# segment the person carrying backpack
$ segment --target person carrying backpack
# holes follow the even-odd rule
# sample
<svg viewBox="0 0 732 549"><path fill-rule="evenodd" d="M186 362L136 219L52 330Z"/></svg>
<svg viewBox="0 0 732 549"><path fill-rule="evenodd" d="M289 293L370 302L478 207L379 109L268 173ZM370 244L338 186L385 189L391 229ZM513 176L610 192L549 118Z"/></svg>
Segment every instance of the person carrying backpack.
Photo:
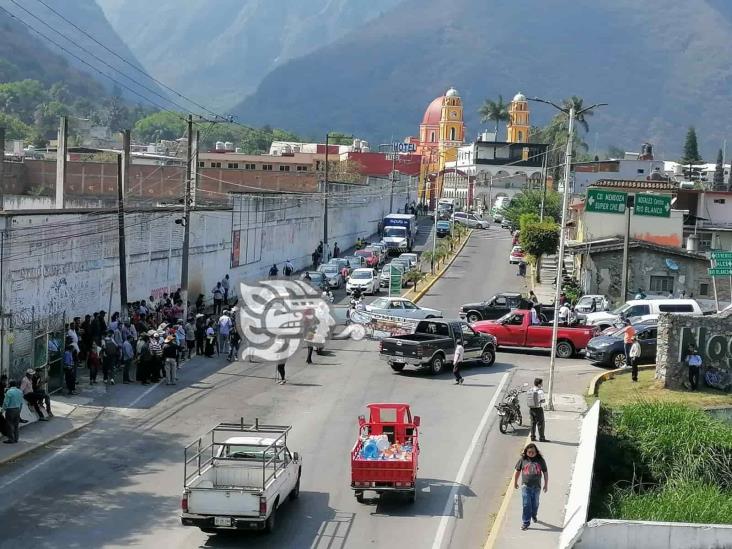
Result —
<svg viewBox="0 0 732 549"><path fill-rule="evenodd" d="M294 272L294 266L289 259L285 262L285 264L283 270L283 274L287 277L291 277Z"/></svg>
<svg viewBox="0 0 732 549"><path fill-rule="evenodd" d="M102 343L102 364L103 382L105 383L114 384L114 370L119 358L119 348L113 339L114 332L112 330L108 330L107 334Z"/></svg>
<svg viewBox="0 0 732 549"><path fill-rule="evenodd" d="M543 390L543 380L540 378L535 378L534 382L534 386L527 394L527 403L530 411L531 425L531 440L535 441L537 427L539 432L539 440L542 442L549 442L545 437L545 422L543 406L545 400L545 396Z"/></svg>

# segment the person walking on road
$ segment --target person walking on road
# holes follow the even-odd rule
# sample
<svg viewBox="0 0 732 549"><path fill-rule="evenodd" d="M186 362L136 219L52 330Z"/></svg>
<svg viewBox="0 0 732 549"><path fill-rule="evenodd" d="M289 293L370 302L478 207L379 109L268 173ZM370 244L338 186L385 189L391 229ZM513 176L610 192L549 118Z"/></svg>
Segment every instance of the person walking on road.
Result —
<svg viewBox="0 0 732 549"><path fill-rule="evenodd" d="M691 391L697 391L700 373L700 369L702 365L702 359L697 350L695 344L690 344L688 348L687 355L685 360L689 370L689 380Z"/></svg>
<svg viewBox="0 0 732 549"><path fill-rule="evenodd" d="M456 344L455 351L453 357L453 372L455 379L455 385L462 385L464 380L460 372L461 365L464 357L464 348L463 344L462 339L457 339Z"/></svg>
<svg viewBox="0 0 732 549"><path fill-rule="evenodd" d="M213 314L216 315L221 313L224 296L224 289L221 282L217 282L217 284L212 291L214 306Z"/></svg>
<svg viewBox="0 0 732 549"><path fill-rule="evenodd" d="M65 382L68 393L69 396L77 394L75 389L76 385L76 367L73 353L73 349L71 345L67 345L64 352L63 359L63 367Z"/></svg>
<svg viewBox="0 0 732 549"><path fill-rule="evenodd" d="M278 269L276 264L277 263L273 264L269 271L269 278L276 278L278 274Z"/></svg>
<svg viewBox="0 0 732 549"><path fill-rule="evenodd" d="M536 431L538 428L539 434L539 440L542 442L549 442L545 437L545 422L543 405L545 402L545 397L543 389L543 380L540 378L535 378L533 387L528 392L528 396L527 401L530 412L531 426L531 440L536 442Z"/></svg>
<svg viewBox="0 0 732 549"><path fill-rule="evenodd" d="M626 319L626 326L624 334L624 350L626 361L626 367L630 367L631 360L630 353L631 348L634 340L636 336L636 331L632 325L629 319Z"/></svg>
<svg viewBox="0 0 732 549"><path fill-rule="evenodd" d="M293 264L290 259L287 259L285 263L283 268L283 272L284 276L290 278L293 274L295 269Z"/></svg>
<svg viewBox="0 0 732 549"><path fill-rule="evenodd" d="M227 273L223 279L222 278L221 284L224 291L223 302L224 300L224 307L228 306L228 302L230 287L230 278L228 274Z"/></svg>
<svg viewBox="0 0 732 549"><path fill-rule="evenodd" d="M514 482L515 489L519 489L519 477L521 477L522 501L522 530L526 530L529 526L532 519L536 523L539 505L540 493L542 489L540 478L544 478L543 490L546 494L548 487L548 471L546 462L535 444L529 443L524 449L515 467Z"/></svg>
<svg viewBox="0 0 732 549"><path fill-rule="evenodd" d="M166 385L175 385L177 381L177 368L176 361L178 350L174 336L168 335L165 340L162 351L165 362Z"/></svg>
<svg viewBox="0 0 732 549"><path fill-rule="evenodd" d="M638 362L640 358L641 354L641 346L638 341L637 335L633 337L633 342L629 352L631 371L632 382L638 382Z"/></svg>
<svg viewBox="0 0 732 549"><path fill-rule="evenodd" d="M113 330L108 330L107 334L102 343L102 352L103 350L102 364L103 382L106 383L114 384L114 371L119 355L119 348L113 339Z"/></svg>
<svg viewBox="0 0 732 549"><path fill-rule="evenodd" d="M283 358L283 360L277 364L277 372L280 378L277 382L277 383L282 385L286 384L285 369L286 362Z"/></svg>
<svg viewBox="0 0 732 549"><path fill-rule="evenodd" d="M189 361L192 357L192 353L196 345L196 329L194 325L194 321L192 317L189 317L184 327L185 334L185 338L187 353L187 357Z"/></svg>
<svg viewBox="0 0 732 549"><path fill-rule="evenodd" d="M133 345L134 341L133 336L128 335L126 340L123 341L121 350L123 369L123 384L128 384L132 382L130 375L130 371L135 354L135 349Z"/></svg>
<svg viewBox="0 0 732 549"><path fill-rule="evenodd" d="M6 420L9 425L9 437L3 442L7 444L17 443L19 439L19 432L20 416L23 400L23 393L18 387L18 382L12 379L9 383L9 387L5 393L2 405L2 410Z"/></svg>
<svg viewBox="0 0 732 549"><path fill-rule="evenodd" d="M338 258L340 255L341 250L340 249L337 242L334 243L333 252L333 258Z"/></svg>
<svg viewBox="0 0 732 549"><path fill-rule="evenodd" d="M223 313L218 320L218 346L220 354L225 354L228 352L229 342L229 338L233 323L228 310L224 310Z"/></svg>

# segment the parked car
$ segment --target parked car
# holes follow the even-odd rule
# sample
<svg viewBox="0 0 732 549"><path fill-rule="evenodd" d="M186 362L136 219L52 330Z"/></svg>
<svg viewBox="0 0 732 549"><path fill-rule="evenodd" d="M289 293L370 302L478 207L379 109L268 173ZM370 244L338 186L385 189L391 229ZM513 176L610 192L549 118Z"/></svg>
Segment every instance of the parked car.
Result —
<svg viewBox="0 0 732 549"><path fill-rule="evenodd" d="M369 294L373 295L379 293L380 289L379 280L377 273L374 268L360 268L353 271L347 281L346 286L346 293L351 294L353 290L357 288L363 293Z"/></svg>
<svg viewBox="0 0 732 549"><path fill-rule="evenodd" d="M509 255L509 264L517 264L524 260L525 256L522 247L517 245L513 246Z"/></svg>
<svg viewBox="0 0 732 549"><path fill-rule="evenodd" d="M372 248L364 248L366 249L356 251L354 254L363 258L367 267L372 268L377 268L380 262L380 258L377 252Z"/></svg>
<svg viewBox="0 0 732 549"><path fill-rule="evenodd" d="M405 267L403 263L396 263L390 262L383 267L380 273L379 278L380 287L388 287L390 279L392 267L399 270L403 276L406 271ZM406 281L402 280L402 287L406 287Z"/></svg>
<svg viewBox="0 0 732 549"><path fill-rule="evenodd" d="M663 298L665 299L651 299L631 300L611 311L589 313L585 315L585 321L587 325L598 326L602 329L627 319L633 322L657 318L660 313L687 314L703 315L703 311L697 302L692 299Z"/></svg>
<svg viewBox="0 0 732 549"><path fill-rule="evenodd" d="M451 223L448 221L436 221L436 231L437 237L443 237L451 235Z"/></svg>
<svg viewBox="0 0 732 549"><path fill-rule="evenodd" d="M409 262L409 268L412 269L416 268L418 263L418 254L414 253L403 253L398 256L397 260L405 260Z"/></svg>
<svg viewBox="0 0 732 549"><path fill-rule="evenodd" d="M501 227L507 229L512 232L514 231L515 227L514 223L508 219L501 217Z"/></svg>
<svg viewBox="0 0 732 549"><path fill-rule="evenodd" d="M420 307L411 301L407 299L399 297L383 297L375 300L372 303L365 306L366 311L373 313L382 314L399 317L417 319L426 319L442 317L443 315L441 311L434 309Z"/></svg>
<svg viewBox="0 0 732 549"><path fill-rule="evenodd" d="M591 339L586 347L585 358L594 363L615 368L625 367L624 337L627 327L616 329L609 328L601 334ZM641 353L640 362L652 362L656 360L657 338L657 321L647 320L633 324L639 342L641 346Z"/></svg>
<svg viewBox="0 0 732 549"><path fill-rule="evenodd" d="M547 323L546 325L531 325L531 311L524 309L512 311L498 320L479 321L470 325L478 332L494 335L498 346L529 348L552 348L553 327ZM586 347L588 343L598 332L597 328L579 327L559 327L557 333L556 356L560 358L570 358Z"/></svg>
<svg viewBox="0 0 732 549"><path fill-rule="evenodd" d="M484 220L473 213L461 212L455 212L452 217L453 221L464 225L468 227L473 228L486 229L490 227L490 221Z"/></svg>
<svg viewBox="0 0 732 549"><path fill-rule="evenodd" d="M331 263L326 263L318 267L318 271L324 274L327 283L329 288L334 289L340 288L343 284L344 280L340 269L339 269L337 264Z"/></svg>
<svg viewBox="0 0 732 549"><path fill-rule="evenodd" d="M524 307L528 306L528 301L524 299L520 293L510 292L503 292L493 296L488 300L480 302L464 304L459 308L459 316L471 323L481 320L490 320L497 319L514 309L518 308L523 305Z"/></svg>
<svg viewBox="0 0 732 549"><path fill-rule="evenodd" d="M484 366L490 366L495 362L496 344L493 336L476 332L464 321L434 319L420 321L416 327L414 333L398 337L385 338L380 344L380 358L388 363L394 371L401 372L408 363L422 369L428 369L433 376L441 373L453 359L457 338L462 341L464 348L464 361L477 360Z"/></svg>

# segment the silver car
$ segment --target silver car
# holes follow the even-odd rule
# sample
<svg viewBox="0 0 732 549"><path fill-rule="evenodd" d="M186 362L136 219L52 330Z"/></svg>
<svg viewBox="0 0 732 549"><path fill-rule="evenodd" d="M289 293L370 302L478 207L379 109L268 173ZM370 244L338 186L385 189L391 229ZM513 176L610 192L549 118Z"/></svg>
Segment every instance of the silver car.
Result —
<svg viewBox="0 0 732 549"><path fill-rule="evenodd" d="M420 307L407 299L399 297L383 297L374 300L371 304L365 306L366 311L373 313L405 318L418 319L422 319L439 318L443 316L442 312L438 310Z"/></svg>
<svg viewBox="0 0 732 549"><path fill-rule="evenodd" d="M326 280L329 287L334 289L339 288L343 285L344 280L341 272L337 264L331 263L319 265L318 271L324 274Z"/></svg>

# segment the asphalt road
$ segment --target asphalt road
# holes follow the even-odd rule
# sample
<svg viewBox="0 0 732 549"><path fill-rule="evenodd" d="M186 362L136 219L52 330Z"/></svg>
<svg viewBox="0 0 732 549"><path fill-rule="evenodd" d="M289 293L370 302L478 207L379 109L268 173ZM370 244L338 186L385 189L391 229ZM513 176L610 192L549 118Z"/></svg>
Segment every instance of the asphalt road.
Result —
<svg viewBox="0 0 732 549"><path fill-rule="evenodd" d="M547 371L548 353L499 352L496 364L488 369L477 365L466 369L464 386L454 386L450 372L434 378L414 370L396 374L378 359L375 341L335 341L326 356L318 356L314 365L306 367L302 351L287 363L288 385L274 384L274 365L196 359L185 366L177 387L114 386L112 393L96 404L108 406L101 419L86 430L0 469L0 547L285 547L348 548L406 546L417 548L442 547L468 548L482 547L527 430L501 436L492 405L507 386L527 382ZM183 472L183 447L221 421L233 421L241 417L294 426L288 444L304 458L300 500L283 505L275 534L210 535L179 525L179 505ZM368 402L407 401L422 419L418 497L414 505L393 496L358 505L349 487L349 454L357 432L357 418ZM459 304L487 297L500 290L524 290L523 284L507 261L510 245L510 233L497 227L474 233L460 257L420 303L456 316ZM590 367L581 358L559 362L558 392L581 392Z"/></svg>

